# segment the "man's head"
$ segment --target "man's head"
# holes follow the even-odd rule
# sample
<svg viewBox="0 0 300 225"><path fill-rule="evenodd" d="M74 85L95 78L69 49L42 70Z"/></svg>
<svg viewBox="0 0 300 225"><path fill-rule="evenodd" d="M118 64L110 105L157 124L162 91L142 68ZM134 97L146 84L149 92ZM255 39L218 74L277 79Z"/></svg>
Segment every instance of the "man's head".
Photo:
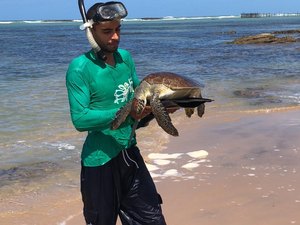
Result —
<svg viewBox="0 0 300 225"><path fill-rule="evenodd" d="M120 35L121 19L127 16L127 11L125 7L122 3L118 2L108 2L106 3L96 3L88 10L87 15L87 20L93 20L94 22L92 30L93 36L95 40L103 52L107 54L110 54L116 51L118 47L120 39Z"/></svg>

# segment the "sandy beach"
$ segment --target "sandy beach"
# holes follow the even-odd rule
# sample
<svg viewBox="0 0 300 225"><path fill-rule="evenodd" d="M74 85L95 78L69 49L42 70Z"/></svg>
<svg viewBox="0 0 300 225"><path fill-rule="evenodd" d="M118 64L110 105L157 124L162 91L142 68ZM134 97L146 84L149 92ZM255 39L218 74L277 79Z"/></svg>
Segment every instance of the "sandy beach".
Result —
<svg viewBox="0 0 300 225"><path fill-rule="evenodd" d="M180 137L171 137L164 151L159 153L145 156L147 162L164 202L163 207L167 223L171 225L196 225L200 224L213 225L223 224L238 225L279 225L300 224L300 135L300 109L296 108L291 110L272 112L211 113L207 111L206 116L201 119L194 117L190 119L182 117L180 124L175 120L175 125L180 133ZM84 224L81 212L82 204L78 186L60 188L27 193L7 199L1 199L0 214L0 224L33 225L80 225Z"/></svg>

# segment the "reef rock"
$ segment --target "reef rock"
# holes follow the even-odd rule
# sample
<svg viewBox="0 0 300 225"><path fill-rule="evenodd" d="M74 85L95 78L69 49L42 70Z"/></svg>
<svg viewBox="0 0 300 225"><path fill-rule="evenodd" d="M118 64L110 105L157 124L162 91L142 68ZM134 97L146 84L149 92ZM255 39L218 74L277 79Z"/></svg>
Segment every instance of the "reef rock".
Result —
<svg viewBox="0 0 300 225"><path fill-rule="evenodd" d="M243 37L235 39L232 43L231 41L230 43L235 44L260 44L277 43L289 43L299 41L295 38L290 36L281 37L277 37L273 34L269 33L263 33L256 35Z"/></svg>
<svg viewBox="0 0 300 225"><path fill-rule="evenodd" d="M279 31L275 31L271 33L273 34L300 34L300 30L283 30Z"/></svg>

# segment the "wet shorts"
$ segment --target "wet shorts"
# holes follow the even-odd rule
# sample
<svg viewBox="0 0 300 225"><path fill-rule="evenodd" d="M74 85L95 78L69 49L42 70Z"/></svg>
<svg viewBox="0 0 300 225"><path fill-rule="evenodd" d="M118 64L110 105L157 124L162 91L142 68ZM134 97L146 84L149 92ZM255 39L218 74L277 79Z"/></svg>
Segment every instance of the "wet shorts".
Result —
<svg viewBox="0 0 300 225"><path fill-rule="evenodd" d="M86 167L82 166L81 175L81 190L84 207L84 216L87 224L94 225L115 225L117 220L118 214L123 225L166 225L161 208L162 201L156 189L153 181L141 155L137 147L133 147L123 151L114 159L102 166L94 167Z"/></svg>

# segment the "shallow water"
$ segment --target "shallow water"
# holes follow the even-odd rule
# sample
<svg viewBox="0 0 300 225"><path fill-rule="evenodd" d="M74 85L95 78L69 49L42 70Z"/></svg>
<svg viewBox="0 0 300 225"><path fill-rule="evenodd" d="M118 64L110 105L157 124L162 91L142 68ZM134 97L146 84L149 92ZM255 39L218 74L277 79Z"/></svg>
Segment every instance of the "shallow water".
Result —
<svg viewBox="0 0 300 225"><path fill-rule="evenodd" d="M85 135L75 131L70 122L65 82L65 73L71 59L89 49L84 33L79 30L80 23L22 23L0 24L0 91L1 95L0 122L0 149L1 161L0 170L1 190L11 190L11 186L33 185L32 190L43 184L68 185L77 180L81 148ZM231 111L251 111L277 109L299 106L300 100L300 42L288 44L266 45L234 45L226 43L241 36L282 30L299 29L300 17L284 18L244 19L212 19L169 21L127 21L123 23L121 47L129 50L133 55L140 78L152 72L163 71L175 72L195 79L205 85L202 96L216 100L207 105L207 117L211 113ZM146 152L152 150L153 145L157 146L156 151L161 151L170 137L156 127L152 126L139 132L141 149ZM180 123L181 117L175 117L174 121Z"/></svg>

